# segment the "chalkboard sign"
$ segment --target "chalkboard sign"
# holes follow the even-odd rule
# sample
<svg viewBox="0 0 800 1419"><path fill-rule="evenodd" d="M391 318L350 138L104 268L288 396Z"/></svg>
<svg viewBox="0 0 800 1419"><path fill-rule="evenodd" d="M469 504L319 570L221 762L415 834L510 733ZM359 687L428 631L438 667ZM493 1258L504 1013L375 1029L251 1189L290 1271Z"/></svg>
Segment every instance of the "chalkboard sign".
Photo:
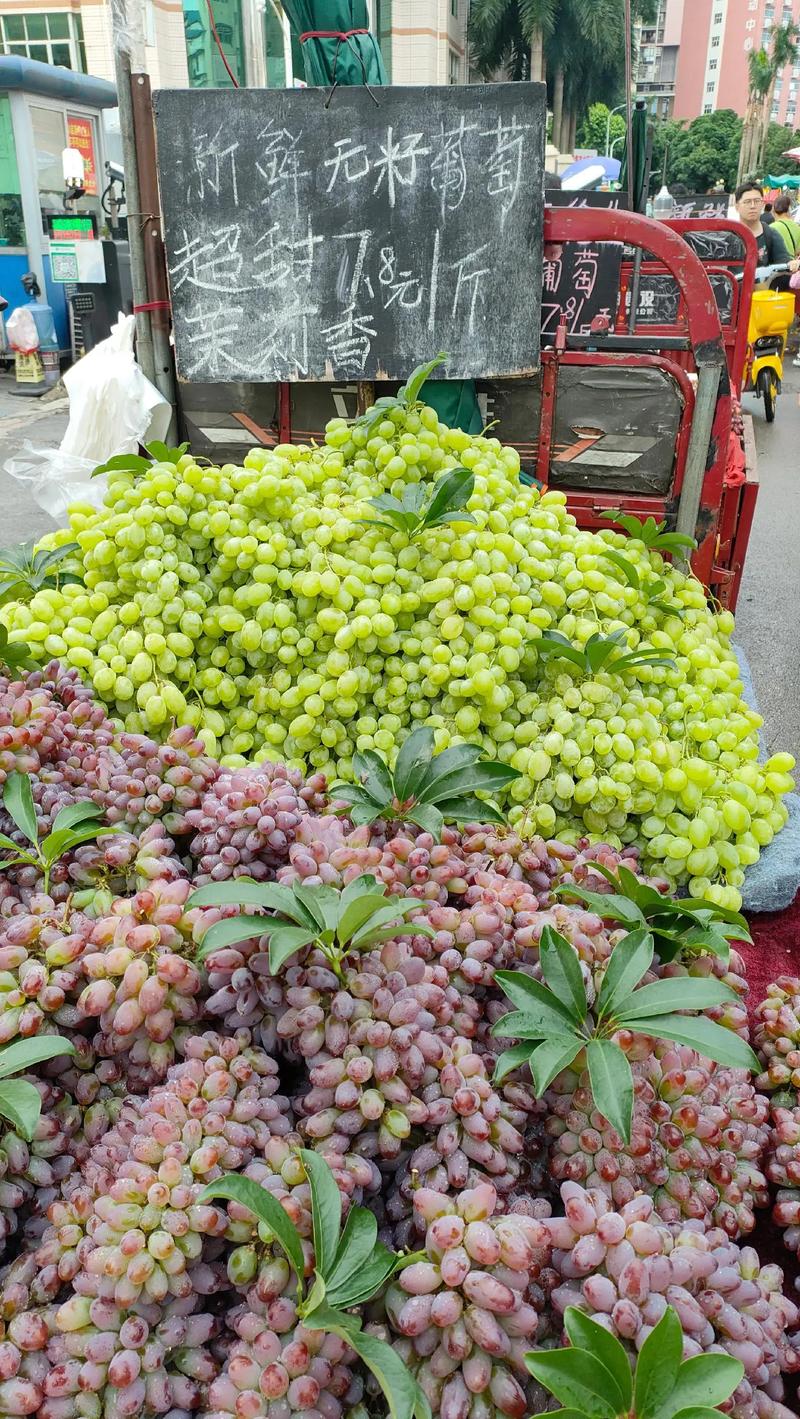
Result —
<svg viewBox="0 0 800 1419"><path fill-rule="evenodd" d="M327 108L328 90L162 90L154 96L162 204L179 376L186 381L402 379L422 360L444 350L449 355L439 377L529 373L538 365L541 291L545 90L542 84L513 83L452 87L389 87L374 96L364 87L339 87Z"/></svg>
<svg viewBox="0 0 800 1419"><path fill-rule="evenodd" d="M637 325L671 326L677 324L680 302L680 290L672 276L666 273L642 271L640 278L637 306ZM733 315L734 297L731 279L723 272L710 270L707 274L717 303L721 325L729 324Z"/></svg>
<svg viewBox="0 0 800 1419"><path fill-rule="evenodd" d="M588 335L593 318L599 315L608 315L613 325L618 303L622 246L618 243L567 242L556 249L561 254L544 262L542 305L542 344L553 344L562 313L566 315L568 333L574 335Z"/></svg>
<svg viewBox="0 0 800 1419"><path fill-rule="evenodd" d="M598 208L628 210L628 195L622 191L597 191L577 192L561 189L546 189L545 196L547 203L555 207L568 208Z"/></svg>
<svg viewBox="0 0 800 1419"><path fill-rule="evenodd" d="M705 218L727 218L730 204L730 195L726 192L716 192L711 194L682 194L674 197L675 207L672 217L676 219Z"/></svg>

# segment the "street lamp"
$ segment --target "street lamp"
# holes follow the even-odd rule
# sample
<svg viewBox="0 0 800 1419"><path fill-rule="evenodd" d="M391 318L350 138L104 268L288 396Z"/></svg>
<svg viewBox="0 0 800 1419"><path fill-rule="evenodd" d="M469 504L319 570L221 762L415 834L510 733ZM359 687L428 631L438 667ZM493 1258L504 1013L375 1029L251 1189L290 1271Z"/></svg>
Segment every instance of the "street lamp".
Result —
<svg viewBox="0 0 800 1419"><path fill-rule="evenodd" d="M607 122L605 146L605 155L610 156L612 150L610 146L610 135L611 121L613 114L626 110L626 103L615 107L609 111Z"/></svg>
<svg viewBox="0 0 800 1419"><path fill-rule="evenodd" d="M610 146L610 152L606 155L613 158L613 151L615 146L619 143L624 141L626 135L623 134L614 139Z"/></svg>

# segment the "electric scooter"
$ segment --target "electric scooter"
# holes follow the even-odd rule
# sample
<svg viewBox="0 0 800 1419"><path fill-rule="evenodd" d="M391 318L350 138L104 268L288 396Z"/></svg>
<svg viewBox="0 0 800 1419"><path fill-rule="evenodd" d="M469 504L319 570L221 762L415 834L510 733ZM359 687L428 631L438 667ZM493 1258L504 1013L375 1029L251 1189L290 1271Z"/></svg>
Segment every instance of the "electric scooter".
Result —
<svg viewBox="0 0 800 1419"><path fill-rule="evenodd" d="M778 394L781 390L783 374L783 360L790 328L795 317L795 299L794 292L774 289L772 283L774 279L789 272L787 263L778 263L757 269L755 275L756 287L753 292L748 325L748 343L742 390L752 392L763 399L766 422L774 422Z"/></svg>

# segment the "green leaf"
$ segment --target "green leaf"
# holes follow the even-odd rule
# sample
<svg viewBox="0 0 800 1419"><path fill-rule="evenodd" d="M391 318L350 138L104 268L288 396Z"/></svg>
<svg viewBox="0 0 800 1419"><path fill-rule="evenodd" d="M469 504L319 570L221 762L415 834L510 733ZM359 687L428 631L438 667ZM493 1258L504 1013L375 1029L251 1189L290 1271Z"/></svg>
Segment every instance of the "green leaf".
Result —
<svg viewBox="0 0 800 1419"><path fill-rule="evenodd" d="M720 1419L720 1412L718 1408L712 1408L704 1406L694 1406L680 1411L671 1418L674 1419Z"/></svg>
<svg viewBox="0 0 800 1419"><path fill-rule="evenodd" d="M340 800L344 807L333 809L334 813L347 814L356 826L370 825L383 814L386 805L376 802L365 787L352 785L341 782L335 782L329 787L330 798Z"/></svg>
<svg viewBox="0 0 800 1419"><path fill-rule="evenodd" d="M258 883L246 877L242 877L222 883L210 883L195 890L187 900L187 909L198 907L235 905L256 907L290 916L297 907L296 899L291 888L275 883Z"/></svg>
<svg viewBox="0 0 800 1419"><path fill-rule="evenodd" d="M306 912L310 920L322 931L335 931L338 923L340 895L336 889L323 885L306 885L303 881L298 881L292 886L296 900Z"/></svg>
<svg viewBox="0 0 800 1419"><path fill-rule="evenodd" d="M468 822L486 823L491 822L505 825L506 819L492 803L472 796L465 796L441 801L438 806L443 820L460 824Z"/></svg>
<svg viewBox="0 0 800 1419"><path fill-rule="evenodd" d="M530 1417L532 1419L586 1419L585 1412L574 1409L559 1408L555 1410L542 1411Z"/></svg>
<svg viewBox="0 0 800 1419"><path fill-rule="evenodd" d="M732 1395L744 1376L744 1367L740 1361L722 1353L710 1353L695 1356L680 1363L674 1388L669 1396L669 1418L677 1411L686 1408L709 1407L713 1409L727 1401ZM651 1419L662 1419L660 1413L654 1412ZM665 1412L663 1419L668 1418Z"/></svg>
<svg viewBox="0 0 800 1419"><path fill-rule="evenodd" d="M90 825L53 832L40 843L40 851L43 861L49 866L67 853L86 843L94 841L103 837L116 835L125 830L118 826L109 826L101 822L95 822Z"/></svg>
<svg viewBox="0 0 800 1419"><path fill-rule="evenodd" d="M610 548L604 548L601 555L613 563L622 573L627 585L638 591L640 587L640 580L636 568L632 562L616 549Z"/></svg>
<svg viewBox="0 0 800 1419"><path fill-rule="evenodd" d="M455 513L465 508L474 488L474 475L462 466L449 471L435 483L423 520L424 528L434 527L441 516L447 513Z"/></svg>
<svg viewBox="0 0 800 1419"><path fill-rule="evenodd" d="M443 774L433 772L440 766L434 758L431 773L427 775L419 795L421 802L438 802L444 799L465 797L480 792L490 792L504 787L521 776L519 771L508 765L484 759L480 762L466 763ZM465 745L465 749L474 747Z"/></svg>
<svg viewBox="0 0 800 1419"><path fill-rule="evenodd" d="M238 1174L228 1174L208 1184L197 1199L197 1205L202 1205L219 1198L232 1199L253 1213L256 1218L267 1225L284 1251L299 1280L304 1276L305 1265L302 1244L297 1230L278 1200L266 1189L253 1180Z"/></svg>
<svg viewBox="0 0 800 1419"><path fill-rule="evenodd" d="M327 1289L325 1281L319 1271L315 1271L314 1281L305 1303L309 1310L313 1310L325 1303L327 1296Z"/></svg>
<svg viewBox="0 0 800 1419"><path fill-rule="evenodd" d="M421 785L433 754L435 741L433 731L426 727L420 727L412 732L404 742L398 753L393 776L395 794L399 802L403 803L416 796L417 790Z"/></svg>
<svg viewBox="0 0 800 1419"><path fill-rule="evenodd" d="M595 1039L586 1043L586 1057L592 1092L596 1106L616 1131L626 1145L630 1141L634 1091L632 1074L629 1062L620 1047L611 1040Z"/></svg>
<svg viewBox="0 0 800 1419"><path fill-rule="evenodd" d="M51 832L54 834L72 828L90 818L102 817L104 809L90 801L82 801L66 806L59 811L53 822Z"/></svg>
<svg viewBox="0 0 800 1419"><path fill-rule="evenodd" d="M681 1324L674 1309L668 1307L661 1319L648 1336L641 1348L637 1362L634 1385L634 1401L637 1419L654 1419L670 1398L681 1362L683 1341Z"/></svg>
<svg viewBox="0 0 800 1419"><path fill-rule="evenodd" d="M523 1013L530 1012L540 1016L544 1011L544 1016L551 1018L554 1024L560 1024L562 1028L572 1031L576 1023L573 1011L569 1003L564 1001L545 985L523 972L500 970L495 973L495 979L511 1002Z"/></svg>
<svg viewBox="0 0 800 1419"><path fill-rule="evenodd" d="M574 1025L555 1013L549 1014L532 1006L524 1011L510 1011L499 1018L490 1028L490 1034L504 1038L512 1038L537 1041L548 1039L563 1041L565 1037L574 1035Z"/></svg>
<svg viewBox="0 0 800 1419"><path fill-rule="evenodd" d="M544 979L556 998L565 1005L574 1023L580 1027L585 1019L587 1011L587 999L581 970L576 951L550 924L544 926L539 943L540 963Z"/></svg>
<svg viewBox="0 0 800 1419"><path fill-rule="evenodd" d="M30 1142L33 1138L41 1113L41 1096L33 1084L25 1080L6 1080L0 1084L0 1115L6 1118L23 1138Z"/></svg>
<svg viewBox="0 0 800 1419"><path fill-rule="evenodd" d="M448 355L444 352L439 352L433 359L416 367L405 384L399 389L397 399L408 406L412 405L418 401L420 393L425 383L435 369L447 361Z"/></svg>
<svg viewBox="0 0 800 1419"><path fill-rule="evenodd" d="M653 544L660 549L671 551L683 548L694 550L697 545L696 539L684 534L680 534L674 532L660 534Z"/></svg>
<svg viewBox="0 0 800 1419"><path fill-rule="evenodd" d="M691 1010L702 1010L737 999L736 993L722 982L713 978L701 979L690 977L674 977L659 980L635 990L629 997L618 1004L618 1014L628 1022L645 1019L650 1016L668 1014L674 1011Z"/></svg>
<svg viewBox="0 0 800 1419"><path fill-rule="evenodd" d="M353 945L358 948L363 949L376 931L385 926L400 926L407 915L412 912L420 909L420 900L415 898L402 899L394 897L384 899L386 904L373 913L366 924L359 929L352 938ZM418 930L415 924L414 931Z"/></svg>
<svg viewBox="0 0 800 1419"><path fill-rule="evenodd" d="M310 945L316 938L315 933L307 928L300 926L280 926L270 932L269 943L269 959L270 969L274 977L278 974L287 960L306 945Z"/></svg>
<svg viewBox="0 0 800 1419"><path fill-rule="evenodd" d="M333 1264L339 1241L342 1208L341 1195L330 1167L320 1154L304 1148L298 1150L309 1180L312 1208L312 1218L315 1256L317 1269L325 1279Z"/></svg>
<svg viewBox="0 0 800 1419"><path fill-rule="evenodd" d="M256 939L266 934L274 924L274 920L263 916L241 915L233 918L226 918L212 924L204 934L198 949L196 958L198 962L204 961L211 953L248 940Z"/></svg>
<svg viewBox="0 0 800 1419"><path fill-rule="evenodd" d="M392 777L387 764L381 755L371 749L356 753L353 760L353 770L357 781L374 780L379 787L381 796L386 803L390 802L393 795Z"/></svg>
<svg viewBox="0 0 800 1419"><path fill-rule="evenodd" d="M110 458L106 463L96 466L91 475L93 477L110 472L119 471L128 471L134 473L145 473L151 466L152 460L136 454L121 454Z"/></svg>
<svg viewBox="0 0 800 1419"><path fill-rule="evenodd" d="M380 1243L376 1243L371 1256L360 1268L342 1279L336 1287L329 1287L328 1299L331 1305L346 1308L364 1304L379 1292L401 1264L402 1259L390 1251Z"/></svg>
<svg viewBox="0 0 800 1419"><path fill-rule="evenodd" d="M571 1345L591 1353L602 1363L612 1376L619 1392L622 1411L628 1411L631 1407L633 1396L633 1383L629 1358L620 1341L604 1327L576 1307L568 1306L564 1314L564 1328Z"/></svg>
<svg viewBox="0 0 800 1419"><path fill-rule="evenodd" d="M583 902L604 920L617 920L632 926L644 926L646 921L639 907L627 897L589 891L567 882L552 889L555 896L574 897Z"/></svg>
<svg viewBox="0 0 800 1419"><path fill-rule="evenodd" d="M426 774L424 788L420 795L423 800L427 801L430 789L436 786L439 782L477 762L484 754L482 747L474 744L465 743L452 745L433 756L428 774Z"/></svg>
<svg viewBox="0 0 800 1419"><path fill-rule="evenodd" d="M517 1069L528 1063L532 1050L530 1042L523 1042L504 1051L498 1058L493 1075L493 1082L500 1083Z"/></svg>
<svg viewBox="0 0 800 1419"><path fill-rule="evenodd" d="M432 804L418 802L405 815L406 819L414 823L425 832L429 833L437 842L441 840L444 824L444 818L441 812Z"/></svg>
<svg viewBox="0 0 800 1419"><path fill-rule="evenodd" d="M374 1336L363 1332L359 1318L322 1305L312 1313L304 1316L303 1323L307 1329L319 1329L339 1336L355 1351L376 1379L385 1397L391 1419L431 1419L430 1407L402 1358L390 1345Z"/></svg>
<svg viewBox="0 0 800 1419"><path fill-rule="evenodd" d="M653 936L645 927L628 933L613 949L600 986L595 1012L599 1021L615 1014L620 1002L628 998L651 966L654 952Z"/></svg>
<svg viewBox="0 0 800 1419"><path fill-rule="evenodd" d="M50 1059L65 1055L73 1055L77 1052L71 1041L58 1035L42 1035L31 1038L18 1040L0 1049L0 1079L4 1079L16 1073L28 1071L38 1064Z"/></svg>
<svg viewBox="0 0 800 1419"><path fill-rule="evenodd" d="M569 1347L560 1349L535 1351L525 1355L525 1362L530 1373L562 1403L574 1407L589 1419L614 1419L621 1412L622 1400L612 1374L595 1356L584 1350Z"/></svg>
<svg viewBox="0 0 800 1419"><path fill-rule="evenodd" d="M748 1044L732 1031L702 1016L692 1017L672 1014L647 1018L646 1033L651 1036L670 1040L687 1045L705 1057L725 1066L745 1069L758 1074L761 1068L757 1058Z"/></svg>
<svg viewBox="0 0 800 1419"><path fill-rule="evenodd" d="M4 834L0 833L0 847L15 854L19 854L21 850L19 845L11 838Z"/></svg>
<svg viewBox="0 0 800 1419"><path fill-rule="evenodd" d="M27 775L12 771L6 778L3 793L3 804L16 826L32 844L38 845L38 828L30 781Z"/></svg>
<svg viewBox="0 0 800 1419"><path fill-rule="evenodd" d="M536 1097L541 1097L553 1081L562 1071L570 1066L586 1044L586 1040L578 1035L574 1035L566 1039L562 1038L542 1041L530 1054L528 1061L533 1078Z"/></svg>
<svg viewBox="0 0 800 1419"><path fill-rule="evenodd" d="M385 895L366 891L363 895L351 901L340 915L337 934L340 942L346 942L353 938L361 929L367 925L374 913L385 905L386 900Z"/></svg>
<svg viewBox="0 0 800 1419"><path fill-rule="evenodd" d="M359 1206L352 1206L347 1217L328 1276L328 1283L332 1289L359 1271L374 1251L377 1241L377 1219L369 1209Z"/></svg>

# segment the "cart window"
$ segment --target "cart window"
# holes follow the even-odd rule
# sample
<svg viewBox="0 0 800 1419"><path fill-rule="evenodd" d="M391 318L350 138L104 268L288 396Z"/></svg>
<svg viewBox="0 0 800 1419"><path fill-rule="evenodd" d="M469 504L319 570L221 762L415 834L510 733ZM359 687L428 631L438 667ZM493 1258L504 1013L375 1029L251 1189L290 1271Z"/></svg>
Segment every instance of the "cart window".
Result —
<svg viewBox="0 0 800 1419"><path fill-rule="evenodd" d="M654 368L563 366L559 370L550 477L550 485L560 488L593 491L616 491L657 496L666 495L672 483L675 449L683 407L682 395L675 380L665 371Z"/></svg>

